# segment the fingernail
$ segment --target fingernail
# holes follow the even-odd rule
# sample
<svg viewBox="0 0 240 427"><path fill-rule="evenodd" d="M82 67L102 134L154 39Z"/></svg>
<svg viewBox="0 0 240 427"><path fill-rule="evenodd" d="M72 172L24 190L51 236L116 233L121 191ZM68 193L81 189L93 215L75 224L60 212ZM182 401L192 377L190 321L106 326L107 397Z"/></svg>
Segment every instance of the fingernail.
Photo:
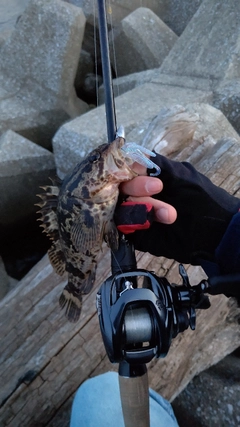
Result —
<svg viewBox="0 0 240 427"><path fill-rule="evenodd" d="M150 194L152 194L160 191L160 186L158 181L148 181L150 182L146 182L145 186L145 190Z"/></svg>
<svg viewBox="0 0 240 427"><path fill-rule="evenodd" d="M158 209L155 213L156 216L159 221L163 223L169 223L169 214L168 209L164 208L159 208L161 209Z"/></svg>

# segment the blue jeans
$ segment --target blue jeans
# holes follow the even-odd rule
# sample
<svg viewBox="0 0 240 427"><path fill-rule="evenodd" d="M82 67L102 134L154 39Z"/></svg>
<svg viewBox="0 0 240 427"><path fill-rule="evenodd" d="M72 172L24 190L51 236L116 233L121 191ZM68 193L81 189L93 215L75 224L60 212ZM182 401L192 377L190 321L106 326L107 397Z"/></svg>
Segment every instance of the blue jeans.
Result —
<svg viewBox="0 0 240 427"><path fill-rule="evenodd" d="M124 427L123 415L122 414L119 388L118 381L118 375L114 372L109 372L88 380L81 385L76 394L73 402L70 427ZM179 427L175 417L170 403L153 390L149 389L150 401L150 419L151 427Z"/></svg>

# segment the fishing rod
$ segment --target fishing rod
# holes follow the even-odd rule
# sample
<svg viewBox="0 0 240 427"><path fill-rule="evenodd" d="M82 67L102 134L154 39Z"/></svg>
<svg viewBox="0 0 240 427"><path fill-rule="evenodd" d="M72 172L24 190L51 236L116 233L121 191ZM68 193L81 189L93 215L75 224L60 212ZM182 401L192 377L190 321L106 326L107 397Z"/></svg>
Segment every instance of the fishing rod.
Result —
<svg viewBox="0 0 240 427"><path fill-rule="evenodd" d="M106 13L106 9L105 0L98 0L98 9L99 27L100 45L102 68L103 78L104 92L106 115L108 142L111 143L115 139L117 131L116 117L115 106L112 81L111 66L109 48L108 31Z"/></svg>
<svg viewBox="0 0 240 427"><path fill-rule="evenodd" d="M227 292L230 285L234 288L239 281L239 277L218 277L214 279L202 280L197 286L191 286L186 272L182 264L179 265L179 273L182 279L182 285L170 284L165 277L158 277L152 272L137 268L134 246L128 240L123 230L119 235L119 249L113 253L111 262L112 274L101 286L97 294L97 307L99 322L103 340L109 359L112 363L119 363L119 379L120 393L125 427L150 427L148 378L146 364L154 358L166 357L173 338L188 328L195 330L196 316L196 309L208 309L210 305L209 299L206 293L214 295ZM104 90L108 139L109 144L117 137L125 137L122 128L117 130L116 116L112 81L105 0L98 0L99 28ZM118 220L118 229L121 230L123 214Z"/></svg>
<svg viewBox="0 0 240 427"><path fill-rule="evenodd" d="M150 427L149 408L148 385L147 371L145 363L133 363L133 361L122 358L119 361L119 381L121 400L125 427ZM105 0L98 0L98 10L99 26L100 46L102 66L105 103L108 140L110 144L117 136L125 137L122 127L117 132L117 127L115 106L112 79L109 46L107 21ZM122 234L119 240L119 248L116 252L112 254L112 261L111 265L113 278L119 273L131 270L136 270L137 267L134 248ZM103 284L97 297L98 307L100 307L100 299L109 298L111 294L108 284ZM101 331L105 338L103 316L109 315L109 304L108 307L104 307L100 310L98 309ZM119 291L122 287L122 284L118 282ZM115 356L111 362L116 363ZM107 339L103 339L105 344Z"/></svg>

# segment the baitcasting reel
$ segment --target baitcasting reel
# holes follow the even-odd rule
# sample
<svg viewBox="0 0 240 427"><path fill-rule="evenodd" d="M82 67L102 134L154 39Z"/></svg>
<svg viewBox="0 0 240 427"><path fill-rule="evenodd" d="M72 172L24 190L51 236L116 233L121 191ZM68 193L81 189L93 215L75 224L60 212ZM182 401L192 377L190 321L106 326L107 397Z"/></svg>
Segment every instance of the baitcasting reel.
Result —
<svg viewBox="0 0 240 427"><path fill-rule="evenodd" d="M157 277L154 273L140 269L114 274L103 283L97 295L97 308L102 336L109 359L113 363L125 361L131 364L146 364L155 357L165 357L170 347L172 338L189 327L193 330L195 329L195 308L205 309L211 307L208 297L203 294L203 288L201 284L191 288L185 268L180 263L179 271L184 283L179 286L169 283L165 277Z"/></svg>

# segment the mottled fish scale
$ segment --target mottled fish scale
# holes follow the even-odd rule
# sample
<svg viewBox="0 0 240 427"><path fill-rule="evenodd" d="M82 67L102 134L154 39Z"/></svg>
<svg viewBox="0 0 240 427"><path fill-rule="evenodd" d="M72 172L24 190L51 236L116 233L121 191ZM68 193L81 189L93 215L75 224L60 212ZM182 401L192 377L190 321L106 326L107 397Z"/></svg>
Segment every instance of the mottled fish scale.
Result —
<svg viewBox="0 0 240 427"><path fill-rule="evenodd" d="M65 287L59 299L60 306L65 309L65 315L71 322L75 322L79 319L82 303L82 295L90 292L94 284L97 265L96 261L104 239L112 250L116 250L118 246L118 233L113 218L119 192L118 187L121 182L132 179L136 174L129 166L129 160L121 149L124 144L124 138L117 138L113 143L102 145L92 152L66 176L59 190L60 185L45 187L45 193L41 194L40 211L42 224L49 237L54 241L48 252L51 263L58 274L63 274L66 269L68 276L68 283Z"/></svg>

